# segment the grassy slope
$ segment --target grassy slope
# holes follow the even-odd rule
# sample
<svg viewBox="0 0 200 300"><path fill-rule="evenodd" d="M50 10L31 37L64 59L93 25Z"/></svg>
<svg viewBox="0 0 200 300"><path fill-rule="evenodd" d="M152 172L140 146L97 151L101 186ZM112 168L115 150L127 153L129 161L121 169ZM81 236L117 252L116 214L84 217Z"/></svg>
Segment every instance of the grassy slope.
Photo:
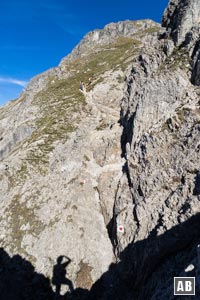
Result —
<svg viewBox="0 0 200 300"><path fill-rule="evenodd" d="M75 60L65 65L67 72L70 72L70 76L66 79L57 80L56 78L51 76L48 80L46 89L39 92L35 97L33 104L39 106L40 114L36 121L36 129L32 134L25 142L29 149L27 152L27 157L24 161L21 168L15 175L15 179L12 181L12 185L26 179L27 169L27 163L37 168L37 170L44 174L47 169L48 163L48 155L54 148L54 143L57 141L63 141L67 139L70 133L75 130L79 121L79 112L84 109L86 109L85 97L79 89L79 85L81 80L87 85L87 91L91 90L95 85L103 80L102 76L106 71L120 69L125 70L132 60L133 56L138 52L140 43L137 39L127 38L121 38L111 45L105 46L97 52L80 59ZM37 142L42 140L42 142L37 144ZM34 146L30 149L33 142Z"/></svg>

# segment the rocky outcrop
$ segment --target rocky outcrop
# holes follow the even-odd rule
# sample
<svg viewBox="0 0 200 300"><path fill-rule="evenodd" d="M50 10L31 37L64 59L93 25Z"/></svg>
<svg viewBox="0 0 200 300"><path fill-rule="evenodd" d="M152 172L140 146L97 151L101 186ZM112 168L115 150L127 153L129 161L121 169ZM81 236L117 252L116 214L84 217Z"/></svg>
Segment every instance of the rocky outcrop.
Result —
<svg viewBox="0 0 200 300"><path fill-rule="evenodd" d="M62 62L71 60L76 59L88 54L88 50L94 52L94 50L98 51L98 46L108 45L118 38L121 37L134 37L139 34L150 29L150 32L154 28L156 33L160 26L161 25L151 20L136 21L132 21L126 20L128 21L123 21L115 23L111 23L107 25L101 30L95 30L88 33L83 39L66 58L64 58Z"/></svg>
<svg viewBox="0 0 200 300"><path fill-rule="evenodd" d="M17 285L11 285L17 294L15 300L28 299L34 287L51 299L56 297L60 299L121 300L137 299L173 300L172 277L194 275L199 279L199 228L200 192L199 135L200 131L199 82L199 8L196 1L171 1L163 17L163 29L152 21L129 21L108 24L104 29L89 33L70 55L62 60L59 66L34 78L20 98L2 108L0 112L0 152L1 156L0 175L0 210L1 214L0 225L1 256L4 268L0 276L7 278L0 287L6 293L11 270L18 268L15 277L21 272L30 278L24 281L25 292L20 296ZM58 280L55 275L59 268L67 279ZM84 90L79 90L80 80L84 83ZM37 273L43 273L40 281ZM15 292L8 293L12 299ZM44 281L46 289L41 288ZM37 300L34 293L32 299Z"/></svg>
<svg viewBox="0 0 200 300"><path fill-rule="evenodd" d="M200 48L199 44L200 34L200 17L199 0L171 0L163 15L162 26L166 28L167 35L171 37L174 42L175 46L183 47L187 48L190 54L192 61L192 75L191 80L193 84L200 85L200 79L199 81L200 76L199 65L200 58L199 54Z"/></svg>
<svg viewBox="0 0 200 300"><path fill-rule="evenodd" d="M185 42L187 42L188 34L189 36L190 32L197 28L199 28L200 20L199 1L197 0L171 0L163 16L162 25L164 28L165 26L167 31L170 35L174 41L176 45L180 45Z"/></svg>

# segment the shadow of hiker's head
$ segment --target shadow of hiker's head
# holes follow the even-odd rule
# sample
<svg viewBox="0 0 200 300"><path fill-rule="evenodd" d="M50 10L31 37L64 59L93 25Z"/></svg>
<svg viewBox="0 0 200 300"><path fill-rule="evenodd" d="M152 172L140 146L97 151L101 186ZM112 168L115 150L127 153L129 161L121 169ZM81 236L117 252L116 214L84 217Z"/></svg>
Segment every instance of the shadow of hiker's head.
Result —
<svg viewBox="0 0 200 300"><path fill-rule="evenodd" d="M64 255L62 255L58 257L57 260L57 265L61 265L63 263L67 263L68 265L71 261L72 260L68 257Z"/></svg>
<svg viewBox="0 0 200 300"><path fill-rule="evenodd" d="M57 264L61 264L63 260L63 256L59 256L57 259Z"/></svg>

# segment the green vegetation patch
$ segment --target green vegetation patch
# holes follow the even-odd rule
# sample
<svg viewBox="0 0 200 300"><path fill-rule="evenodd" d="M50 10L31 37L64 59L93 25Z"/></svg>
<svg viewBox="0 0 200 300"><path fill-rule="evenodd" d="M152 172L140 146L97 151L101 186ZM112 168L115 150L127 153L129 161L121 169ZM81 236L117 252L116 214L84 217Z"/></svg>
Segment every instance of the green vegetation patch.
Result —
<svg viewBox="0 0 200 300"><path fill-rule="evenodd" d="M8 175L8 188L9 190L13 188L13 187L24 183L28 177L28 173L27 164L28 163L24 162L21 165L21 167L19 169L15 170L13 174L12 175Z"/></svg>
<svg viewBox="0 0 200 300"><path fill-rule="evenodd" d="M188 50L186 48L182 48L176 47L170 56L166 58L166 59L162 65L161 66L160 70L168 69L169 70L173 71L179 68L185 70L189 68L191 63L191 59L190 59Z"/></svg>
<svg viewBox="0 0 200 300"><path fill-rule="evenodd" d="M54 148L54 142L58 141L66 140L71 132L75 130L79 121L78 117L73 119L73 114L83 109L86 104L84 94L79 90L80 80L85 83L87 91L90 91L95 85L103 80L101 76L105 71L117 69L125 68L129 61L138 50L140 43L138 40L130 38L119 38L115 43L103 47L96 52L83 58L67 63L66 69L71 73L70 78L58 80L55 76L50 76L46 88L38 93L35 97L34 104L39 106L41 114L36 121L36 129L29 138L27 142L30 144L42 139L44 140L42 144L37 145L34 149L29 151L26 160L34 166L38 166L41 173L44 168L39 165L48 166L48 155Z"/></svg>
<svg viewBox="0 0 200 300"><path fill-rule="evenodd" d="M13 198L11 203L6 210L6 213L9 218L8 217L9 223L9 227L11 231L12 245L13 250L18 252L19 253L25 253L25 250L21 247L21 243L25 234L30 234L34 236L38 236L37 235L44 230L44 226L42 222L38 220L34 214L34 210L33 208L29 208L27 207L25 202L21 203L20 200L20 195L15 195ZM23 230L23 226L28 226L28 228Z"/></svg>
<svg viewBox="0 0 200 300"><path fill-rule="evenodd" d="M85 161L88 161L89 163L90 159L87 155L83 155L85 156L83 157Z"/></svg>
<svg viewBox="0 0 200 300"><path fill-rule="evenodd" d="M44 176L48 171L49 159L49 155L53 150L57 141L63 142L67 140L71 132L75 131L80 121L80 111L87 110L84 94L79 89L81 80L85 83L86 89L88 92L97 84L103 81L103 74L107 71L111 71L120 69L125 70L132 60L135 55L139 53L140 47L140 41L135 38L125 38L121 37L113 43L96 49L87 56L66 63L65 68L69 78L59 79L55 76L50 75L47 82L46 88L36 94L34 98L33 105L39 106L39 114L35 122L36 129L32 134L25 142L28 147L27 156L23 161L21 169L15 172L10 179L11 185L22 183L26 180L30 168L35 170ZM96 130L101 130L106 127L103 125Z"/></svg>
<svg viewBox="0 0 200 300"><path fill-rule="evenodd" d="M103 122L101 123L100 124L100 125L96 127L97 132L98 131L101 131L105 129L110 125L104 122Z"/></svg>
<svg viewBox="0 0 200 300"><path fill-rule="evenodd" d="M166 120L163 124L161 130L161 132L164 132L166 130L169 132L171 132L170 125L170 118Z"/></svg>
<svg viewBox="0 0 200 300"><path fill-rule="evenodd" d="M139 32L139 36L142 37L147 36L145 35L150 35L156 33L160 30L160 27L156 26L151 26L153 27L150 27L146 29L141 30L141 32Z"/></svg>
<svg viewBox="0 0 200 300"><path fill-rule="evenodd" d="M82 80L86 85L87 91L90 91L95 85L104 79L100 76L107 71L113 71L111 70L121 69L125 70L125 69L132 59L134 55L138 53L139 47L141 42L135 38L128 38L122 37L118 39L113 43L108 45L104 45L104 46L100 48L96 48L93 53L80 59L74 60L66 65L69 69L78 70L75 76L78 83Z"/></svg>
<svg viewBox="0 0 200 300"><path fill-rule="evenodd" d="M177 122L178 120L179 124L182 124L185 120L186 116L188 116L188 114L192 111L188 108L184 107L180 109L177 111Z"/></svg>
<svg viewBox="0 0 200 300"><path fill-rule="evenodd" d="M52 83L49 81L46 89L37 94L34 101L40 108L41 113L36 122L36 126L37 128L26 141L30 145L34 142L34 147L28 151L26 161L34 167L42 174L45 174L45 166L47 170L49 162L49 153L53 151L55 142L67 140L69 134L75 130L79 120L78 117L72 121L73 114L81 109L85 101L84 95L79 90L79 83L73 78L68 78L70 79L57 80ZM41 139L43 141L37 144Z"/></svg>

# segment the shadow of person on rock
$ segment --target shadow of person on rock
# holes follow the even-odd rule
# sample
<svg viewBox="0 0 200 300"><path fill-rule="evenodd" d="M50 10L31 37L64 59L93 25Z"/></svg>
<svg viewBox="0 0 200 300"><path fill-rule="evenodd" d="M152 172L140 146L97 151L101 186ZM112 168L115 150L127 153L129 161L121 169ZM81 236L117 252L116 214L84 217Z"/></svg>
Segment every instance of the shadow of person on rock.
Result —
<svg viewBox="0 0 200 300"><path fill-rule="evenodd" d="M59 256L57 259L57 263L58 264L54 265L53 271L52 284L56 286L55 297L56 299L60 299L61 286L63 285L67 285L69 288L70 293L72 293L74 290L73 284L71 280L69 280L66 276L67 272L66 271L67 266L71 263L71 259L66 256Z"/></svg>

